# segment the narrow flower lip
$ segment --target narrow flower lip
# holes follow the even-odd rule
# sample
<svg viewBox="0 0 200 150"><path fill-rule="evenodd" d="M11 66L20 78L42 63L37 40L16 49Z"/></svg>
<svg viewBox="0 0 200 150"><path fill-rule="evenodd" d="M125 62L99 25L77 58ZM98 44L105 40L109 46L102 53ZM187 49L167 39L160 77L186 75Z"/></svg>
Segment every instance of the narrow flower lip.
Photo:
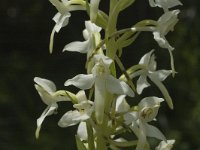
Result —
<svg viewBox="0 0 200 150"><path fill-rule="evenodd" d="M59 106L55 103L52 104L48 106L47 107L43 112L39 118L37 120L37 128L35 132L35 136L37 140L39 137L40 130L43 122L46 117L53 114L54 112L58 107Z"/></svg>
<svg viewBox="0 0 200 150"><path fill-rule="evenodd" d="M165 100L170 108L173 109L174 105L173 107L173 102L166 88L161 81L160 81L152 76L150 78L153 83L154 81L154 85L155 83L156 85L159 89L163 95Z"/></svg>

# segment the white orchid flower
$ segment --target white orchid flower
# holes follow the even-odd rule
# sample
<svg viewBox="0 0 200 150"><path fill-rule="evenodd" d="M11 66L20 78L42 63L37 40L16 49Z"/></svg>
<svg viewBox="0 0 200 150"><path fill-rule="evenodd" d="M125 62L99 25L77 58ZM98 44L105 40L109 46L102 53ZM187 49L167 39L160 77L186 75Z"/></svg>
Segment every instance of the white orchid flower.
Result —
<svg viewBox="0 0 200 150"><path fill-rule="evenodd" d="M52 31L50 38L50 53L52 53L53 47L53 40L55 32L57 32L58 33L62 27L64 27L68 25L69 19L71 15L71 11L81 10L85 10L86 9L82 6L77 4L81 3L80 4L82 3L81 0L76 4L78 5L72 5L71 1L65 0L48 0L57 8L58 12L53 18L53 19L55 22L56 23Z"/></svg>
<svg viewBox="0 0 200 150"><path fill-rule="evenodd" d="M77 109L73 111L69 111L63 115L61 119L59 120L58 125L61 127L66 127L75 125L88 119L89 119L93 111L93 102L89 100L87 100L86 96L84 91L79 91L76 95L76 97L78 101L78 103L73 105L74 109L75 108Z"/></svg>
<svg viewBox="0 0 200 150"><path fill-rule="evenodd" d="M80 42L82 41L75 41L68 44L64 47L63 51L71 51L83 53L88 53L88 57L98 44L99 44L101 36L99 32L100 32L102 28L100 27L99 27L90 21L85 21L85 27L86 27L83 31L83 36L85 40L86 41Z"/></svg>
<svg viewBox="0 0 200 150"><path fill-rule="evenodd" d="M47 106L47 107L43 112L41 116L37 119L37 127L35 135L36 135L36 138L39 138L39 134L41 127L41 126L43 122L46 117L47 116L52 115L58 107L57 102L62 101L68 101L70 100L67 95L66 95L64 91L56 91L56 87L54 83L52 81L45 79L37 77L35 77L34 80L36 84L35 83L35 87L39 94L42 100Z"/></svg>
<svg viewBox="0 0 200 150"><path fill-rule="evenodd" d="M174 29L174 27L178 21L178 17L177 17L180 11L181 10L174 10L172 11L168 11L163 14L158 20L157 22L157 26L155 27L134 27L133 26L132 31L149 31L153 33L154 38L158 44L161 48L165 48L168 49L170 56L170 60L172 71L172 75L174 76L176 72L175 69L174 64L174 60L172 52L174 49L169 43L166 39L165 37L168 33L169 31L173 31Z"/></svg>
<svg viewBox="0 0 200 150"><path fill-rule="evenodd" d="M130 75L130 78L133 78L137 76L140 76L138 80L137 81L137 87L136 89L138 94L141 94L144 89L145 88L151 85L149 83L147 80L147 77L153 82L155 83L162 93L163 94L166 101L171 109L173 108L173 105L172 100L168 93L166 88L165 87L162 83L172 72L171 70L156 70L157 66L157 64L155 60L155 56L152 53L155 51L153 50L148 53L147 53L143 56L139 62L139 64L143 66L144 68L138 71L137 71Z"/></svg>
<svg viewBox="0 0 200 150"><path fill-rule="evenodd" d="M176 7L174 6L182 5L182 3L178 0L149 0L150 6L153 7L158 7L163 8L165 12L169 10L169 8Z"/></svg>
<svg viewBox="0 0 200 150"><path fill-rule="evenodd" d="M138 111L128 113L124 115L125 123L130 126L130 127L136 135L138 138L138 143L136 149L137 150L143 150L148 143L146 137L153 137L162 140L166 141L165 137L159 129L154 126L147 124L151 121L154 120L158 113L158 110L162 101L165 101L161 98L155 97L147 97L143 99L142 99L140 103L138 105Z"/></svg>
<svg viewBox="0 0 200 150"><path fill-rule="evenodd" d="M93 102L89 100L88 101L84 91L79 91L76 95L76 97L78 101L78 103L73 105L74 109L75 108L77 109L73 111L69 111L63 115L61 119L59 120L58 125L61 127L67 127L72 126L78 124L79 124L77 132L78 137L82 140L87 140L88 137L87 132L86 122L85 121L89 119L91 116L94 109L93 106Z"/></svg>
<svg viewBox="0 0 200 150"><path fill-rule="evenodd" d="M95 22L97 17L99 4L100 2L100 0L91 0L90 3L90 20L93 22Z"/></svg>
<svg viewBox="0 0 200 150"><path fill-rule="evenodd" d="M158 43L160 47L165 48L171 50L175 49L174 48L170 46L170 45L167 40L166 41L165 35L168 34L169 31L173 31L174 29L174 27L178 21L177 15L179 14L180 10L172 10L174 11L169 11L165 13L159 18L157 22L158 22L158 24L154 32L153 31L154 38Z"/></svg>
<svg viewBox="0 0 200 150"><path fill-rule="evenodd" d="M98 123L102 123L104 114L104 107L106 97L106 93L109 92L114 94L123 95L127 95L132 97L134 96L134 92L132 90L125 82L115 78L110 74L109 66L111 65L112 61L111 59L101 54L99 54L94 56L95 61L95 65L92 70L92 74L88 74L86 75L82 74L78 75L71 79L70 79L65 82L65 86L73 85L81 89L90 89L94 84L95 90L95 101L94 99L95 107L95 113Z"/></svg>
<svg viewBox="0 0 200 150"><path fill-rule="evenodd" d="M175 144L175 140L169 140L165 141L161 141L159 145L154 149L156 150L171 150L173 147L174 142Z"/></svg>
<svg viewBox="0 0 200 150"><path fill-rule="evenodd" d="M163 14L158 20L158 24L156 28L155 27L155 31L153 31L154 38L157 42L161 48L165 48L168 49L170 56L172 72L173 74L172 73L173 77L175 73L174 60L172 52L173 49L174 51L174 49L168 42L165 37L168 33L169 31L173 31L174 29L174 27L178 21L177 15L179 14L180 10L174 10L172 11L168 11Z"/></svg>

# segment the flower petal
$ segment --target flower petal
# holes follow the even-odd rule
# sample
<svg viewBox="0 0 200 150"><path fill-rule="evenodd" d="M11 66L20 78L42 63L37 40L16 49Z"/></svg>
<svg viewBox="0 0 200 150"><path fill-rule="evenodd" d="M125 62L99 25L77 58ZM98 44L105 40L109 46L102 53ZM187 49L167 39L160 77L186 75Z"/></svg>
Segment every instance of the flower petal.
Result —
<svg viewBox="0 0 200 150"><path fill-rule="evenodd" d="M79 88L84 90L86 89L90 89L94 83L94 79L92 74L84 75L86 74L80 74L71 79L67 80L64 84L66 86L73 85Z"/></svg>
<svg viewBox="0 0 200 150"><path fill-rule="evenodd" d="M81 122L78 127L77 132L78 137L82 140L85 140L85 142L88 138L87 130L86 123L87 122Z"/></svg>
<svg viewBox="0 0 200 150"><path fill-rule="evenodd" d="M41 127L41 126L43 122L46 117L47 116L52 115L57 108L59 106L55 103L49 106L44 110L42 114L37 120L37 128L35 134L36 138L39 138L39 134Z"/></svg>
<svg viewBox="0 0 200 150"><path fill-rule="evenodd" d="M81 116L79 115L81 115L79 111L75 110L76 111L69 111L62 116L58 123L59 126L61 127L65 127L72 126L77 124L82 120L75 119Z"/></svg>
<svg viewBox="0 0 200 150"><path fill-rule="evenodd" d="M86 101L87 101L87 97L86 96L85 91L82 90L80 91L76 94L76 98L78 99L78 103L80 103Z"/></svg>
<svg viewBox="0 0 200 150"><path fill-rule="evenodd" d="M140 108L148 107L152 107L159 106L161 105L159 104L165 100L162 98L160 98L153 96L149 97L146 97L142 99L138 105Z"/></svg>
<svg viewBox="0 0 200 150"><path fill-rule="evenodd" d="M137 119L138 121L138 112L134 111L133 112L127 113L124 115L125 124L128 125L132 124L130 123L135 123L136 121Z"/></svg>
<svg viewBox="0 0 200 150"><path fill-rule="evenodd" d="M151 56L154 51L155 50L151 50L151 51L147 53L140 59L139 64L146 65L144 66L148 66L148 65L150 61Z"/></svg>
<svg viewBox="0 0 200 150"><path fill-rule="evenodd" d="M160 32L161 36L162 35L161 37L166 35L169 31L173 31L174 29L174 27L178 21L178 17L177 17L180 12L180 10L174 10L172 11L168 11L163 14L158 20L158 25L156 29L156 31Z"/></svg>
<svg viewBox="0 0 200 150"><path fill-rule="evenodd" d="M125 97L127 95L122 95L118 96L118 97L116 101L116 112L119 113L127 112L130 108L129 104L126 102Z"/></svg>
<svg viewBox="0 0 200 150"><path fill-rule="evenodd" d="M147 136L156 138L162 140L166 141L166 139L162 132L157 128L153 126L146 123L145 125L146 131Z"/></svg>
<svg viewBox="0 0 200 150"><path fill-rule="evenodd" d="M161 141L159 145L154 149L156 150L171 150L173 146L173 145L175 142L175 140L169 140L165 141Z"/></svg>
<svg viewBox="0 0 200 150"><path fill-rule="evenodd" d="M155 0L156 4L155 2L155 6L157 6L164 9L166 11L170 8L180 5L182 5L182 3L178 0Z"/></svg>
<svg viewBox="0 0 200 150"><path fill-rule="evenodd" d="M40 86L36 84L34 85L43 102L47 105L51 105L52 103L56 102L50 93L49 93Z"/></svg>
<svg viewBox="0 0 200 150"><path fill-rule="evenodd" d="M72 15L68 12L64 14L62 14L58 12L54 17L53 19L56 23L54 27L55 31L58 33L62 27L66 26L68 24L70 16Z"/></svg>
<svg viewBox="0 0 200 150"><path fill-rule="evenodd" d="M96 32L100 32L102 28L98 26L90 21L85 21L85 25L86 29L90 35L91 34ZM96 0L96 1L97 1L98 0Z"/></svg>
<svg viewBox="0 0 200 150"><path fill-rule="evenodd" d="M159 81L163 81L173 72L170 70L160 70L156 71L149 75L149 76L153 76L153 78L155 78L159 80Z"/></svg>
<svg viewBox="0 0 200 150"><path fill-rule="evenodd" d="M151 85L147 82L147 78L146 75L141 75L137 81L137 93L140 94L142 93L143 89Z"/></svg>
<svg viewBox="0 0 200 150"><path fill-rule="evenodd" d="M38 84L40 86L45 90L50 93L53 92L54 92L56 91L56 87L54 83L51 81L43 78L35 77L34 80L34 82Z"/></svg>
<svg viewBox="0 0 200 150"><path fill-rule="evenodd" d="M96 54L98 55L94 55L94 58L95 62L98 62L102 60L103 61L103 65L104 63L107 68L109 68L109 67L113 61L111 61L113 60L108 57L102 54Z"/></svg>
<svg viewBox="0 0 200 150"><path fill-rule="evenodd" d="M108 75L106 82L106 87L109 92L120 95L127 95L131 97L135 97L133 96L135 95L133 91L124 81L119 81L121 80L117 79L110 75Z"/></svg>
<svg viewBox="0 0 200 150"><path fill-rule="evenodd" d="M164 99L152 96L153 97L147 97L142 99L138 105L140 118L142 120L145 122L149 122L153 120L157 116L160 105L160 102L164 101Z"/></svg>
<svg viewBox="0 0 200 150"><path fill-rule="evenodd" d="M84 41L82 42L78 41L72 42L66 45L65 46L63 50L64 51L70 51L83 53L87 53L90 49L91 45L89 44L91 44L90 40L86 40L88 41Z"/></svg>
<svg viewBox="0 0 200 150"><path fill-rule="evenodd" d="M165 37L160 34L160 32L155 31L154 33L153 31L154 38L157 42L158 44L161 48L165 48L170 50L174 50L174 49L168 42Z"/></svg>

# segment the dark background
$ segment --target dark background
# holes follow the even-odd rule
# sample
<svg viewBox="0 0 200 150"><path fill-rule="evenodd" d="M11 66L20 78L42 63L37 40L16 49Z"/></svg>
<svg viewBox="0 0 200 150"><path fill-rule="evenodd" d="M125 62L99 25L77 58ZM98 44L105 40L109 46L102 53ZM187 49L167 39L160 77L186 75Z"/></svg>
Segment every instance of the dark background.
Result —
<svg viewBox="0 0 200 150"><path fill-rule="evenodd" d="M1 0L0 3L0 150L62 150L67 149L71 150L76 149L75 146L74 136L77 126L63 129L57 126L57 122L62 115L71 108L71 104L61 103L57 115L51 116L46 118L43 124L39 140L35 139L34 134L36 127L36 119L39 117L46 106L41 100L34 88L33 78L37 76L49 79L55 82L59 89L67 89L62 85L66 80L80 73L85 73L84 66L85 56L77 53L62 53L62 49L66 43L76 40L83 40L82 35L82 31L84 27L84 20L88 20L88 16L83 12L74 12L67 27L62 29L59 34L55 34L55 40L54 51L51 56L48 51L49 37L55 22L51 20L57 11L47 0L43 1L39 0ZM174 52L177 74L175 78L169 77L164 83L167 87L174 101L175 108L172 112L163 102L158 118L159 126L168 139L176 138L175 150L200 150L200 73L200 46L199 42L200 28L200 12L199 8L200 4L200 0L182 0L183 6L178 8L181 8L180 21L176 26L174 32L169 34L167 38L172 45L177 49ZM127 68L134 64L138 63L140 57L153 48L156 48L156 54L159 67L169 66L169 59L167 51L159 48L153 39L151 33L144 33L138 38L134 44L126 49L122 57L122 60ZM128 27L141 20L148 18L156 19L162 14L162 10L158 8L152 9L149 6L147 0L138 0L133 7L128 8L119 18L119 24L118 28ZM151 88L145 91L153 93L159 97L160 93L154 86L151 92ZM101 7L103 10L107 10L106 0L102 0ZM69 89L67 90L75 90L73 88Z"/></svg>

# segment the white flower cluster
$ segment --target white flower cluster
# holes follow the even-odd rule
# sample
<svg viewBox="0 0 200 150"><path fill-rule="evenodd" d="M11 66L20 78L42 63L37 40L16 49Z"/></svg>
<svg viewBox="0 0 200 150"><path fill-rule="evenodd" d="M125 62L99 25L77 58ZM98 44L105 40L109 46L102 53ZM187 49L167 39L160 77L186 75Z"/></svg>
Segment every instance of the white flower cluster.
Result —
<svg viewBox="0 0 200 150"><path fill-rule="evenodd" d="M169 107L173 110L173 102L166 88L162 82L171 74L175 75L174 62L172 52L173 48L168 42L165 37L168 32L173 30L174 26L178 21L177 15L179 14L180 10L171 10L174 6L182 5L179 0L149 0L150 6L163 8L164 13L157 21L151 20L145 20L141 21L129 28L117 30L117 18L120 12L129 6L134 4L135 0L110 0L110 6L109 15L99 9L100 0L49 0L56 8L58 12L53 19L56 23L53 29L50 39L50 54L53 50L53 38L55 32L59 32L61 28L67 26L72 11L82 10L88 13L90 20L85 21L85 28L83 32L84 41L75 41L68 44L64 47L63 51L78 52L87 54L86 68L87 74L80 74L71 79L69 79L63 84L67 87L73 85L81 90L76 94L65 90L56 90L55 84L49 80L37 77L34 78L35 86L42 100L48 106L37 120L36 138L38 138L42 123L47 116L54 114L58 107L58 102L63 101L73 102L74 110L70 110L64 114L57 124L61 127L67 127L79 124L76 137L77 147L80 150L92 149L103 150L109 149L118 150L127 147L131 147L137 150L150 150L150 144L147 137L155 138L161 141L155 150L170 150L173 146L175 140L168 140L158 128L149 123L155 121L160 107L161 102L166 101ZM161 48L169 49L171 61L171 70L157 70L157 63L155 59L154 50L149 51L140 59L139 63L126 70L121 62L120 58L124 48L130 45L135 41L137 37L143 31L147 31L152 32L155 40ZM128 100L126 100L126 96L131 97L132 101L136 100L137 94L141 95L144 89L150 86L150 83L155 84L163 95L163 98L153 96L145 97L139 101L137 105L130 105ZM128 140L122 135L125 133L133 135L132 140ZM118 66L121 71L121 76L118 76L116 69ZM104 29L105 36L103 38L101 32ZM137 79L135 85L133 82L136 77Z"/></svg>

